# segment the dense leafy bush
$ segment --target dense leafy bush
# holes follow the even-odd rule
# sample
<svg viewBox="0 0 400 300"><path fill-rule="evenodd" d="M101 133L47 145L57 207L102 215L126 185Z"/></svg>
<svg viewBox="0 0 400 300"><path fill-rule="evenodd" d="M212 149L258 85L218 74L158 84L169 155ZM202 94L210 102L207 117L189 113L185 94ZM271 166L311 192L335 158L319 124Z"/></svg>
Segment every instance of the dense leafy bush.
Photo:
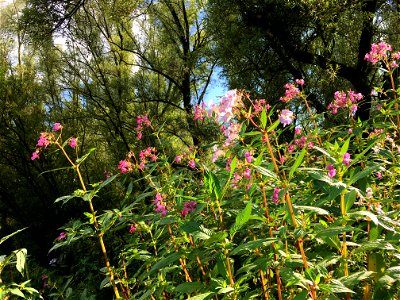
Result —
<svg viewBox="0 0 400 300"><path fill-rule="evenodd" d="M375 110L369 122L362 122L354 117L363 96L352 91L337 91L325 114L341 115L346 124L329 128L323 126L324 114L318 115L310 108L302 88L304 81L299 79L285 85L285 94L280 100L287 106L280 111L263 99L253 100L246 92L230 91L211 109L197 106L194 115L195 125L219 128L220 138L208 146L187 149L175 158L163 154L163 142L156 133L157 147L138 148L135 144L118 166L119 174L108 174L105 180L97 184L87 185L81 173L82 164L94 149L78 158L79 137L63 140L61 123L54 124L53 132L42 132L32 159L37 159L47 147L54 146L66 156L82 188L55 201L60 204L81 200L88 204L89 209L84 220L74 220L65 226L51 251L62 251L84 241L88 251L96 251L99 243L102 256L104 279L100 288L112 288L115 298L134 299L323 299L396 299L400 291L399 180L400 145L398 141L400 124L396 88L385 91L378 87L373 90ZM400 57L399 53L392 53L389 45L382 43L374 46L366 58L374 64L379 63L389 79L393 83L392 73ZM111 186L120 191L124 190L119 207L103 212L95 211L96 199ZM145 116L139 116L136 137L142 139L144 126L151 126L151 121ZM69 290L69 297L89 297L86 290ZM295 116L292 110L300 112Z"/></svg>

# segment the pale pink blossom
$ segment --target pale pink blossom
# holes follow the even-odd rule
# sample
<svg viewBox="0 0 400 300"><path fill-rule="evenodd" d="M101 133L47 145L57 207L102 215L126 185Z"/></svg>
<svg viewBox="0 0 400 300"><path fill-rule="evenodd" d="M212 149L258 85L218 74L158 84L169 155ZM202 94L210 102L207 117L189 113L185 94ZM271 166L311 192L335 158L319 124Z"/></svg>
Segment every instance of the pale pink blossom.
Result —
<svg viewBox="0 0 400 300"><path fill-rule="evenodd" d="M285 110L282 110L280 116L279 114L279 119L280 121L284 126L289 125L293 122L294 116L293 112L287 109L283 109Z"/></svg>
<svg viewBox="0 0 400 300"><path fill-rule="evenodd" d="M71 138L69 142L69 144L71 148L75 148L77 145L77 138Z"/></svg>

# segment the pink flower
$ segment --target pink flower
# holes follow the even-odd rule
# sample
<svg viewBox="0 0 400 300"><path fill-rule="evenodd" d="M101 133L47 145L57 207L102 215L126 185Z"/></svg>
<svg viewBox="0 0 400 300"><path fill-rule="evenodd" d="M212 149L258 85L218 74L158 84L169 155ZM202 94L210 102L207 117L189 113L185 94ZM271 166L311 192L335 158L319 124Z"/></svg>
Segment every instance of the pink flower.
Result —
<svg viewBox="0 0 400 300"><path fill-rule="evenodd" d="M273 203L278 204L279 202L279 196L280 188L276 187L274 190L272 200Z"/></svg>
<svg viewBox="0 0 400 300"><path fill-rule="evenodd" d="M37 152L33 152L31 158L32 161L36 159L39 159L39 156Z"/></svg>
<svg viewBox="0 0 400 300"><path fill-rule="evenodd" d="M333 164L329 164L327 167L328 172L328 176L332 178L336 175L336 170Z"/></svg>
<svg viewBox="0 0 400 300"><path fill-rule="evenodd" d="M188 166L192 169L194 169L196 166L195 160L193 159L191 159L188 164Z"/></svg>
<svg viewBox="0 0 400 300"><path fill-rule="evenodd" d="M38 141L37 140L37 145L35 146L40 147L42 147L46 148L49 144L50 142L47 138L47 134L43 132L42 132Z"/></svg>
<svg viewBox="0 0 400 300"><path fill-rule="evenodd" d="M154 210L155 212L159 212L161 213L161 217L164 217L167 213L167 211L165 205L161 204L163 203L158 202L156 205L156 208Z"/></svg>
<svg viewBox="0 0 400 300"><path fill-rule="evenodd" d="M137 229L135 225L133 224L130 225L129 233L132 233L136 231Z"/></svg>
<svg viewBox="0 0 400 300"><path fill-rule="evenodd" d="M347 166L349 166L350 162L350 154L346 152L343 156L342 163Z"/></svg>
<svg viewBox="0 0 400 300"><path fill-rule="evenodd" d="M286 157L282 155L280 158L280 161L282 165L286 160Z"/></svg>
<svg viewBox="0 0 400 300"><path fill-rule="evenodd" d="M292 144L290 144L288 148L288 152L291 153L294 151L294 145Z"/></svg>
<svg viewBox="0 0 400 300"><path fill-rule="evenodd" d="M285 109L284 109L279 116L279 119L281 123L285 126L291 124L294 118L293 112L289 110Z"/></svg>
<svg viewBox="0 0 400 300"><path fill-rule="evenodd" d="M205 112L205 109L203 108L198 105L195 106L194 121L198 120L203 121Z"/></svg>
<svg viewBox="0 0 400 300"><path fill-rule="evenodd" d="M305 82L304 83L304 79L297 79L296 78L295 83L301 86L303 86Z"/></svg>
<svg viewBox="0 0 400 300"><path fill-rule="evenodd" d="M61 232L59 236L57 238L58 241L60 241L66 238L66 232Z"/></svg>
<svg viewBox="0 0 400 300"><path fill-rule="evenodd" d="M137 135L137 139L141 140L142 138L142 132L139 132Z"/></svg>
<svg viewBox="0 0 400 300"><path fill-rule="evenodd" d="M375 44L375 43L371 45L371 51L365 55L364 59L372 63L373 64L375 64L384 58L388 57L387 56L387 51L391 51L392 49L391 45L384 42L380 42L379 44Z"/></svg>
<svg viewBox="0 0 400 300"><path fill-rule="evenodd" d="M381 172L377 172L376 175L378 179L382 179L382 175Z"/></svg>
<svg viewBox="0 0 400 300"><path fill-rule="evenodd" d="M119 172L122 174L128 172L129 172L130 168L130 164L129 162L125 160L121 160L119 163L118 169L122 170Z"/></svg>
<svg viewBox="0 0 400 300"><path fill-rule="evenodd" d="M295 133L296 135L300 135L301 133L301 128L297 127L295 129Z"/></svg>
<svg viewBox="0 0 400 300"><path fill-rule="evenodd" d="M177 163L180 163L181 161L181 156L179 155L177 155L175 159L176 164Z"/></svg>
<svg viewBox="0 0 400 300"><path fill-rule="evenodd" d="M349 127L348 132L349 135L353 133L353 131L351 127L350 129Z"/></svg>
<svg viewBox="0 0 400 300"><path fill-rule="evenodd" d="M248 168L247 167L243 173L243 177L249 179L251 179L251 170Z"/></svg>
<svg viewBox="0 0 400 300"><path fill-rule="evenodd" d="M249 151L245 153L245 156L244 154L247 163L251 163L253 159L253 155L252 151Z"/></svg>
<svg viewBox="0 0 400 300"><path fill-rule="evenodd" d="M296 87L292 84L287 84L284 86L286 90L285 92L285 96L280 98L281 101L286 103L290 101L294 98L300 95L300 93L297 87Z"/></svg>
<svg viewBox="0 0 400 300"><path fill-rule="evenodd" d="M158 192L157 191L155 198L153 202L155 203L153 204L156 204L162 201L163 199L162 195Z"/></svg>
<svg viewBox="0 0 400 300"><path fill-rule="evenodd" d="M230 166L232 162L232 161L229 157L226 164L226 167L225 167L228 172L232 171L231 170Z"/></svg>
<svg viewBox="0 0 400 300"><path fill-rule="evenodd" d="M75 138L71 138L69 142L69 144L71 148L75 148L77 145L77 139Z"/></svg>
<svg viewBox="0 0 400 300"><path fill-rule="evenodd" d="M56 131L60 131L58 130L62 129L62 125L61 124L57 122L57 124L56 122L53 126L53 130Z"/></svg>
<svg viewBox="0 0 400 300"><path fill-rule="evenodd" d="M314 146L313 142L309 142L308 145L308 149L312 150L314 147Z"/></svg>
<svg viewBox="0 0 400 300"><path fill-rule="evenodd" d="M184 217L188 214L194 211L197 207L197 202L195 201L192 201L184 203L184 207L181 212L181 215Z"/></svg>

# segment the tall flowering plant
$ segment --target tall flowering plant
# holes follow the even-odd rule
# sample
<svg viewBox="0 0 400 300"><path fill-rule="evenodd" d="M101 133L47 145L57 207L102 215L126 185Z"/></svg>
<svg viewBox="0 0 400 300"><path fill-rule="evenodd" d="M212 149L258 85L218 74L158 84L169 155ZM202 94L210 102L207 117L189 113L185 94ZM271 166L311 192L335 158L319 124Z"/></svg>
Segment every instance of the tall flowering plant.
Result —
<svg viewBox="0 0 400 300"><path fill-rule="evenodd" d="M174 157L169 157L152 145L143 148L135 147L114 167L119 173L99 184L92 190L83 189L75 194L87 200L91 207L91 221L100 240L106 232L112 231L122 237L112 260L118 267L107 266L108 282L117 297L140 299L368 299L379 296L394 300L400 287L399 278L400 221L397 185L400 172L396 166L400 156L400 146L397 141L398 127L393 123L397 110L387 116L375 115L382 127L370 129L375 123L363 124L353 119L357 104L364 97L353 91L338 91L332 97L327 113L334 114L344 111L349 123L333 128L325 128L315 121L319 117L310 109L304 90L305 80L299 79L285 85L285 93L280 100L287 106L279 111L265 99L252 100L249 94L237 91L230 91L208 110L204 107L195 107L195 123L207 120L216 124L219 129L219 139L201 151L195 148L186 149ZM92 198L99 190L116 178L120 178L128 187L121 207L97 215L92 208ZM54 145L64 153L80 179L79 170L80 159L72 160L61 141L61 134L41 133L35 156L40 156L45 148ZM383 63L391 56L389 47L373 47L366 59ZM293 98L304 108L301 119L290 110ZM62 245L73 238L69 228L55 245ZM285 132L290 132L293 140L284 140ZM57 201L67 201L73 196L65 196ZM74 150L80 145L77 138Z"/></svg>

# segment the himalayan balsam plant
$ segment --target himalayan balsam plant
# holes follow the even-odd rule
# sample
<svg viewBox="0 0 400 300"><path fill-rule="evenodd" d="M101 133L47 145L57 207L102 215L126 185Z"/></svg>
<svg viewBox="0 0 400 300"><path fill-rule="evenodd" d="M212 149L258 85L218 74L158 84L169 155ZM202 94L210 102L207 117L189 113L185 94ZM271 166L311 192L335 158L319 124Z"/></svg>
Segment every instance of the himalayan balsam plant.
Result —
<svg viewBox="0 0 400 300"><path fill-rule="evenodd" d="M390 92L375 88L375 107L369 123L355 119L355 113L364 96L353 91L337 91L325 114L342 114L347 123L341 126L325 129L322 125L323 115L316 115L309 105L303 87L305 83L301 78L287 84L278 109L264 99L253 100L246 92L229 91L218 104L208 108L196 106L193 119L199 127L214 123L220 134L218 140L202 149L190 148L174 157L165 156L161 144L132 149L116 168L119 173L88 189L80 172L80 165L89 155L72 158L69 147L75 149L79 146L79 138L72 138L62 143L62 126L56 122L51 133L42 133L31 159L38 159L44 149L52 144L64 153L82 186L71 195L59 198L55 202L65 202L77 197L87 201L89 208L89 222L98 240L107 276L102 286L112 288L117 299L397 299L400 290L399 173L400 144L398 140L400 127L397 96L392 75L400 57L387 43L373 44L365 59L385 70L393 87ZM95 213L92 200L103 187L120 180L127 188L122 206L102 213ZM67 227L54 244L53 250L73 243L82 232L77 228ZM113 252L115 256L109 259L103 237L112 233L124 236L121 243ZM144 126L151 126L150 116L138 116L137 140L142 138ZM292 113L296 105L298 117Z"/></svg>

